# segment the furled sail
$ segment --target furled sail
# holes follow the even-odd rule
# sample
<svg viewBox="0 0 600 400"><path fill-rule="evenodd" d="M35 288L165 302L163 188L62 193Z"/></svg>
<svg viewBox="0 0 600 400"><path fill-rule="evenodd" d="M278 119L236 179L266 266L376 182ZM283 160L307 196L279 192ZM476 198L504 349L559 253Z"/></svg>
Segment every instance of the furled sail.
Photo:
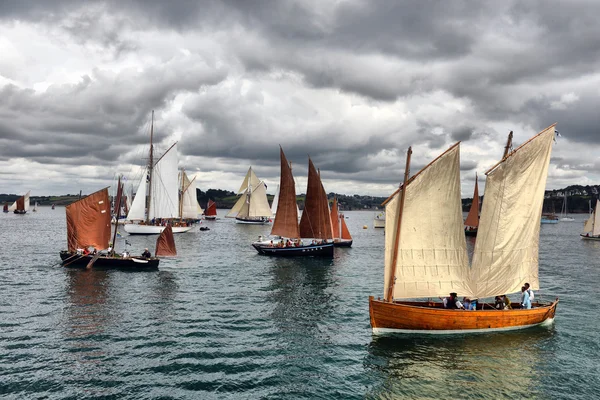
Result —
<svg viewBox="0 0 600 400"><path fill-rule="evenodd" d="M141 179L131 206L127 215L127 219L131 221L142 220L146 220L145 210L146 206L147 176L147 167L143 172Z"/></svg>
<svg viewBox="0 0 600 400"><path fill-rule="evenodd" d="M555 130L553 125L544 130L508 155L487 173L486 188L476 243L473 257L471 286L474 297L489 297L511 293L520 292L521 286L527 281L533 289L539 289L538 268L538 257L540 222L544 198L544 194Z"/></svg>
<svg viewBox="0 0 600 400"><path fill-rule="evenodd" d="M478 183L477 174L476 179L472 203L469 212L465 221L465 226L474 227L478 227L479 223L479 204Z"/></svg>
<svg viewBox="0 0 600 400"><path fill-rule="evenodd" d="M109 197L107 188L105 188L66 206L67 230L68 249L72 252L78 249L93 246L98 250L102 250L107 248L110 240L111 229L110 225L111 221Z"/></svg>
<svg viewBox="0 0 600 400"><path fill-rule="evenodd" d="M179 215L178 204L179 206L178 191L177 148L176 143L167 150L155 165L153 170L152 187L150 193L151 198L149 214L149 219L158 218L175 218Z"/></svg>
<svg viewBox="0 0 600 400"><path fill-rule="evenodd" d="M299 227L301 238L332 239L332 230L328 204L325 192L318 173L311 159L309 157L309 165L307 189L304 208Z"/></svg>
<svg viewBox="0 0 600 400"><path fill-rule="evenodd" d="M170 224L167 224L166 228L162 231L157 239L156 246L155 255L156 257L171 256L175 256L177 255L175 243L172 228Z"/></svg>
<svg viewBox="0 0 600 400"><path fill-rule="evenodd" d="M460 182L460 167L459 144L458 142L410 179L407 184L401 222L396 265L392 265L395 245L399 198L402 192L398 191L386 201L385 244L385 270L384 293L388 293L391 283L389 278L393 275L396 279L392 295L394 299L447 296L451 292L469 294L468 286L469 268L463 224Z"/></svg>
<svg viewBox="0 0 600 400"><path fill-rule="evenodd" d="M296 200L296 195L294 179L292 173L291 168L282 149L280 147L280 160L281 166L279 192L279 199L276 211L276 215L271 232L271 234L294 239L300 237L298 222L298 212Z"/></svg>

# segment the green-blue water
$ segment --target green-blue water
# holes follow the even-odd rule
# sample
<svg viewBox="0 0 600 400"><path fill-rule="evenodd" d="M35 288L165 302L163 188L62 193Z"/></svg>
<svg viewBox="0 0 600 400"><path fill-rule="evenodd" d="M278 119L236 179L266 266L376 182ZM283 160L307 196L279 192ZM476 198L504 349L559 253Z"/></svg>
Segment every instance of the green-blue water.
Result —
<svg viewBox="0 0 600 400"><path fill-rule="evenodd" d="M71 270L50 266L59 261L58 251L66 247L64 208L44 208L21 217L11 213L0 215L0 397L9 399L158 398L166 399L321 398L597 398L600 387L600 322L597 301L599 293L600 243L582 241L578 236L585 216L576 216L576 221L541 226L540 262L541 290L535 296L544 299L561 298L553 328L506 333L443 337L373 337L369 326L368 295L381 296L383 288L383 230L372 229L373 212L347 212L349 228L356 241L351 249L336 249L335 259L278 259L258 255L249 242L269 232L270 226L243 226L226 219L202 223L212 230L176 235L179 257L162 261L158 272L129 273L115 270ZM134 254L146 247L154 248L155 237L126 237L118 241L118 250L127 238Z"/></svg>

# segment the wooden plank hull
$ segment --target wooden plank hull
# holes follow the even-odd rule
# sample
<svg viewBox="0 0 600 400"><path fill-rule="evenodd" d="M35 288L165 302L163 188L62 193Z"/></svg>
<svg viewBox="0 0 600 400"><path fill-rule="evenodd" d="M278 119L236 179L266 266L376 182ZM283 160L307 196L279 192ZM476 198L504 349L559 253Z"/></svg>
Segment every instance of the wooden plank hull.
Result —
<svg viewBox="0 0 600 400"><path fill-rule="evenodd" d="M159 258L152 258L146 259L134 257L125 258L100 256L95 261L92 268L112 268L132 271L143 270L154 270L158 269L159 262ZM85 268L92 259L94 255L78 255L65 251L61 251L60 254L63 266L69 268Z"/></svg>
<svg viewBox="0 0 600 400"><path fill-rule="evenodd" d="M371 296L369 300L370 321L374 333L396 332L401 333L448 334L482 332L514 330L532 327L553 321L558 300L549 304L540 304L529 310L524 309L502 310L490 309L473 311L444 309L440 303L410 302L398 302L390 303L380 300L376 300Z"/></svg>

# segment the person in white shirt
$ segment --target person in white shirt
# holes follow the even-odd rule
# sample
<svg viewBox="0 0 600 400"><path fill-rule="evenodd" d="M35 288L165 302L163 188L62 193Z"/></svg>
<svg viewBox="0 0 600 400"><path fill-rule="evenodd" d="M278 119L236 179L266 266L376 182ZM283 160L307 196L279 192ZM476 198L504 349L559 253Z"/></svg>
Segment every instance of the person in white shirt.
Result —
<svg viewBox="0 0 600 400"><path fill-rule="evenodd" d="M530 289L530 285L529 283L525 283L524 285L529 295L529 299L533 304L534 298L534 293L532 289Z"/></svg>

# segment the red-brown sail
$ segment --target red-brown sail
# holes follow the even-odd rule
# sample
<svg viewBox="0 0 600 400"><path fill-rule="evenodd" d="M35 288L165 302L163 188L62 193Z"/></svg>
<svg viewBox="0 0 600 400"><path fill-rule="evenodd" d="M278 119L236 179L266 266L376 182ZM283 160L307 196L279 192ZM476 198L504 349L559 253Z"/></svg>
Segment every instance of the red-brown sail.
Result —
<svg viewBox="0 0 600 400"><path fill-rule="evenodd" d="M216 216L217 214L216 204L213 200L209 199L207 205L206 209L204 213L205 216Z"/></svg>
<svg viewBox="0 0 600 400"><path fill-rule="evenodd" d="M479 204L478 185L477 174L476 179L474 191L473 199L470 210L465 221L465 226L474 227L478 227L479 223Z"/></svg>
<svg viewBox="0 0 600 400"><path fill-rule="evenodd" d="M25 196L22 196L16 200L16 211L25 211Z"/></svg>
<svg viewBox="0 0 600 400"><path fill-rule="evenodd" d="M98 250L108 249L111 231L111 221L109 197L107 187L71 204L66 206L67 232L68 248L70 252L74 252L79 248L85 248L90 246L94 246Z"/></svg>
<svg viewBox="0 0 600 400"><path fill-rule="evenodd" d="M309 165L307 191L306 195L305 204L299 227L301 238L333 239L330 215L326 195L324 190L318 173L309 156Z"/></svg>
<svg viewBox="0 0 600 400"><path fill-rule="evenodd" d="M281 163L280 184L279 201L277 207L276 215L272 229L271 234L293 239L301 237L298 225L298 211L296 201L296 197L295 184L290 166L280 146L280 157Z"/></svg>
<svg viewBox="0 0 600 400"><path fill-rule="evenodd" d="M331 212L330 216L333 234L334 239L335 238L340 238L341 236L341 229L339 219L339 212L338 208L337 199L335 196L333 202L331 209Z"/></svg>
<svg viewBox="0 0 600 400"><path fill-rule="evenodd" d="M3 212L8 212L9 206L6 202L3 207Z"/></svg>
<svg viewBox="0 0 600 400"><path fill-rule="evenodd" d="M177 254L174 239L172 228L169 223L163 231L162 231L157 239L156 246L155 257L163 256L176 256Z"/></svg>
<svg viewBox="0 0 600 400"><path fill-rule="evenodd" d="M340 221L341 221L341 238L344 239L352 240L352 237L348 229L343 216L342 214Z"/></svg>

